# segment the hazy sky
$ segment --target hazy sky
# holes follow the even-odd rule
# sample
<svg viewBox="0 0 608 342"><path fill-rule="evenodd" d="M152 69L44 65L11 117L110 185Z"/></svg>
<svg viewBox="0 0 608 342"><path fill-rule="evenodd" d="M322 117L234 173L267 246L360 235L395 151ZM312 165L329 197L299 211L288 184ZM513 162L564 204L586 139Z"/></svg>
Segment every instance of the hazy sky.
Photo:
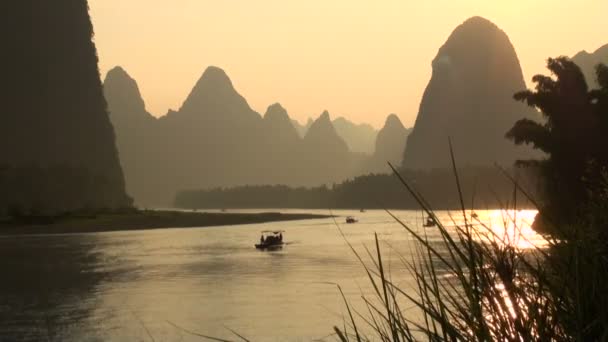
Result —
<svg viewBox="0 0 608 342"><path fill-rule="evenodd" d="M263 114L270 103L281 102L293 118L302 120L328 109L333 117L344 116L356 122L367 122L380 127L389 113L396 112L408 127L413 124L424 89L430 78L432 60L453 29L469 17L479 15L491 20L507 32L517 51L528 83L532 75L544 71L544 61L548 56L571 55L583 49L593 51L608 41L608 0L314 0L89 0L103 77L110 68L120 64L138 81L149 111L157 116L164 115L169 108L178 109L206 67L214 64L226 70L238 90L255 110Z"/></svg>

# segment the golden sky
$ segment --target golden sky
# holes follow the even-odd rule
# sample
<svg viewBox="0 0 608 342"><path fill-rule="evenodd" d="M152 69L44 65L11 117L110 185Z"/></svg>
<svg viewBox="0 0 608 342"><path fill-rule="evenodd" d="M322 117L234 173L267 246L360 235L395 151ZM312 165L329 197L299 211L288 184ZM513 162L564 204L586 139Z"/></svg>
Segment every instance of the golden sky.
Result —
<svg viewBox="0 0 608 342"><path fill-rule="evenodd" d="M527 82L536 73L543 72L546 57L562 55L572 55L581 50L593 51L608 42L608 0L264 0L88 0L94 25L102 75L116 65L123 66L138 82L149 111L157 116L164 115L169 108L178 109L207 66L214 65L225 69L238 90L255 110L263 114L270 104L280 102L289 112L292 117L302 121L311 116L317 117L325 108L335 117L344 116L356 122L368 122L379 128L389 113L397 113L407 127L413 125L424 89L430 78L432 60L453 29L469 17L479 15L493 21L508 34L518 53Z"/></svg>

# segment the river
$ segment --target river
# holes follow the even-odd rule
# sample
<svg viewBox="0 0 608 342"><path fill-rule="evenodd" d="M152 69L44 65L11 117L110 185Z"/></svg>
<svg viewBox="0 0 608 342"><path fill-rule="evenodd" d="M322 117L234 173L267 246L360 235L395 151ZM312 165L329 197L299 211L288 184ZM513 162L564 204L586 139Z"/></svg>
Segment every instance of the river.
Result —
<svg viewBox="0 0 608 342"><path fill-rule="evenodd" d="M335 283L342 287L347 298L356 307L361 304L361 295L371 295L372 291L365 272L346 242L350 242L361 255L369 259L364 247L374 250L374 232L379 235L382 251L394 281L407 289L412 279L400 263L398 255L412 256L412 237L384 211L372 210L365 212L339 210L332 212L339 218L221 227L132 231L85 234L20 236L0 236L0 341L202 341L176 326L203 334L235 340L229 328L254 341L307 341L327 337L335 325L341 326L347 312ZM254 249L252 245L259 240L260 230L285 230L284 238L289 244L280 251L264 252ZM502 231L504 214L499 211L477 211L479 219ZM394 211L404 222L422 230L422 214L418 211ZM523 232L530 241L519 241L523 248L541 239L526 227ZM536 212L522 210L517 217L528 226ZM345 215L355 215L360 222L350 225L343 224ZM285 212L309 212L328 214L329 210L275 210ZM442 222L451 222L450 212L438 212ZM439 239L436 229L426 228L430 240ZM457 223L462 216L454 211Z"/></svg>

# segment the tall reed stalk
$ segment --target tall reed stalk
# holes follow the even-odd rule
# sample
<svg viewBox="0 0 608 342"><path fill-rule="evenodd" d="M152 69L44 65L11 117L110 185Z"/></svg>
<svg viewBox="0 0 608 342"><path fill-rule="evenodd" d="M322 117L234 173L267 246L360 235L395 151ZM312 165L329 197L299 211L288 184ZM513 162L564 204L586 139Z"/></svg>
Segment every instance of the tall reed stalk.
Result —
<svg viewBox="0 0 608 342"><path fill-rule="evenodd" d="M345 300L349 315L346 326L333 328L339 341L411 341L418 340L441 341L597 341L608 340L608 254L604 234L598 233L606 231L607 205L592 208L577 227L562 227L559 240L548 236L546 246L520 249L514 239L525 239L514 214L505 221L505 232L510 224L515 227L515 236L499 234L487 224L467 215L454 158L451 150L455 180L460 198L463 223L450 228L440 220L421 194L404 179L392 165L393 171L410 194L416 199L427 215L436 220L441 243L430 242L427 235L388 212L415 240L414 256L409 258L400 254L401 271L406 272L414 279L415 286L408 289L393 283L382 259L380 241L375 236L375 254L368 263L350 246L366 272L373 289L373 296L362 296L368 313L359 313ZM505 208L507 213L516 213L517 193L523 191L514 181L514 198Z"/></svg>

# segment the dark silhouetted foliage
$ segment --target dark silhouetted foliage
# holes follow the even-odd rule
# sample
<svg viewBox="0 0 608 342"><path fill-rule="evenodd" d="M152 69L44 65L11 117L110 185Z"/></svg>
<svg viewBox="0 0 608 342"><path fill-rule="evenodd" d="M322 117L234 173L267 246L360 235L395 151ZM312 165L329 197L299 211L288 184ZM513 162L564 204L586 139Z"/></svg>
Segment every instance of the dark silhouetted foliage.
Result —
<svg viewBox="0 0 608 342"><path fill-rule="evenodd" d="M530 144L546 153L549 158L541 161L520 161L523 165L533 163L541 167L545 185L543 193L545 201L543 210L549 217L571 223L578 215L579 208L598 198L597 189L603 189L608 162L608 80L608 67L601 65L597 67L597 76L601 89L589 91L584 75L576 64L566 57L548 60L547 66L553 76L535 75L533 80L536 84L535 89L520 92L515 95L515 99L541 111L546 120L543 124L520 119L506 136L517 144Z"/></svg>
<svg viewBox="0 0 608 342"><path fill-rule="evenodd" d="M388 174L372 174L345 181L330 188L324 186L311 188L292 188L283 185L271 186L251 186L182 191L176 196L175 203L176 207L193 209L202 208L212 209L229 208L305 208L326 209L330 208L371 209L420 209L417 201L406 194L395 176ZM476 167L459 169L466 198L470 200L473 207L484 208L499 208L512 198L513 184L495 167ZM450 169L434 169L426 171L403 170L402 175L413 183L416 187L436 209L455 209L460 206L456 196L449 196L456 191ZM535 176L526 170L513 169L512 173L516 174L519 181L531 189L535 188ZM523 208L531 203L521 202Z"/></svg>

